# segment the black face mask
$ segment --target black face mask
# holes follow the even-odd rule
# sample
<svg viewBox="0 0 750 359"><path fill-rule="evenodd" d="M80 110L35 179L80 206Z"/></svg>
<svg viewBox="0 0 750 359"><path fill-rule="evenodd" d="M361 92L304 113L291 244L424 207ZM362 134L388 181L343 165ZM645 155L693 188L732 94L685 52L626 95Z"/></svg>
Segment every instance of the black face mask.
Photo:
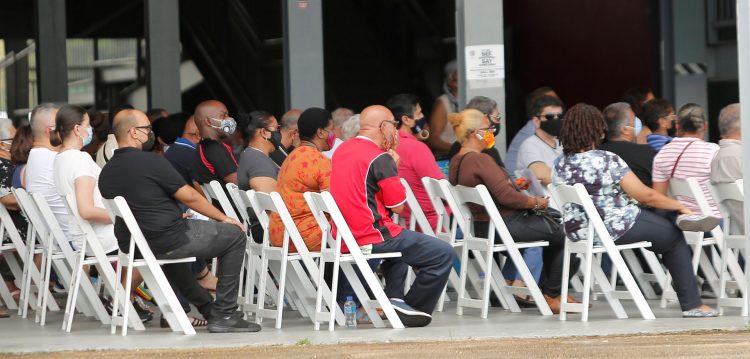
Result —
<svg viewBox="0 0 750 359"><path fill-rule="evenodd" d="M499 134L501 130L501 125L500 123L494 124L493 122L494 130L493 135L497 137Z"/></svg>
<svg viewBox="0 0 750 359"><path fill-rule="evenodd" d="M149 132L147 137L148 137L147 141L142 143L142 151L149 152L153 149L156 140L155 135L153 131Z"/></svg>
<svg viewBox="0 0 750 359"><path fill-rule="evenodd" d="M279 130L271 132L271 136L269 140L271 142L275 149L281 146L281 140L282 136L280 131Z"/></svg>
<svg viewBox="0 0 750 359"><path fill-rule="evenodd" d="M551 135L551 136L558 137L560 133L562 125L562 120L560 119L555 119L551 120L541 121L540 126L541 129Z"/></svg>

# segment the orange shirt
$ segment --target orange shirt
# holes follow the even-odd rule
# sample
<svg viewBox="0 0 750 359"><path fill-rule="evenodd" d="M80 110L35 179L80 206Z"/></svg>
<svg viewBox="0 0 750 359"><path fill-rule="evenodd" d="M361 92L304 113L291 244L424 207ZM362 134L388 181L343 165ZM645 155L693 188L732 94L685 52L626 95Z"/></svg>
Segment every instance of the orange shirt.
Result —
<svg viewBox="0 0 750 359"><path fill-rule="evenodd" d="M283 163L279 171L277 189L289 211L305 243L310 251L319 251L322 233L303 196L304 192L320 192L329 188L331 173L331 161L318 150L308 146L299 146L289 154ZM273 246L281 246L283 241L284 228L278 215L273 214L270 220L270 229L269 238ZM289 246L289 252L297 252L290 239Z"/></svg>

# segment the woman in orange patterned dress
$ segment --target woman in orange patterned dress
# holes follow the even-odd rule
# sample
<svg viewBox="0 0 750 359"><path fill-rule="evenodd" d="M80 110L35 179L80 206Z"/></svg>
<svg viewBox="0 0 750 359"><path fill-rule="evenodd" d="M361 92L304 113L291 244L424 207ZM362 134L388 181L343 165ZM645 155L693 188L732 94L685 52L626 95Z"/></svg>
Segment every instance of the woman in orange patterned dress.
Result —
<svg viewBox="0 0 750 359"><path fill-rule="evenodd" d="M335 139L331 114L326 110L319 108L309 108L301 114L298 123L299 136L301 141L299 146L291 152L282 165L279 171L277 189L289 211L309 251L319 251L322 234L318 225L303 196L305 192L320 192L328 189L330 184L331 166L331 161L320 152L330 150ZM278 215L274 214L271 218L270 229L270 240L273 246L282 246L284 231L284 227ZM289 252L297 252L291 240L289 246Z"/></svg>

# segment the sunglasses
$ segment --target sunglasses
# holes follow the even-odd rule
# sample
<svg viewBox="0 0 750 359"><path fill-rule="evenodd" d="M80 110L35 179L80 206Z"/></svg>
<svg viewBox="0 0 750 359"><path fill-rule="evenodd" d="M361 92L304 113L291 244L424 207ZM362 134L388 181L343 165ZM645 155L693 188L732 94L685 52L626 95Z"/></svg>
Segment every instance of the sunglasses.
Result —
<svg viewBox="0 0 750 359"><path fill-rule="evenodd" d="M563 119L563 115L562 113L559 113L555 114L546 114L541 117L544 117L547 121L558 119L562 120Z"/></svg>
<svg viewBox="0 0 750 359"><path fill-rule="evenodd" d="M137 129L144 129L148 130L147 134L152 131L152 126L150 125L147 125L143 126L136 126L132 128Z"/></svg>

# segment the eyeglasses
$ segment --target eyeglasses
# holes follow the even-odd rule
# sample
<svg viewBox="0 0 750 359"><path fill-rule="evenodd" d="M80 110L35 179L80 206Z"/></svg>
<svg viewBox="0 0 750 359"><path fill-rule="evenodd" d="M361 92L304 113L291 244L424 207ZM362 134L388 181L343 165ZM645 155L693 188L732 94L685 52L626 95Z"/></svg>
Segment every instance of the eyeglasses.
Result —
<svg viewBox="0 0 750 359"><path fill-rule="evenodd" d="M676 121L677 117L676 113L671 115L666 116L662 117L670 121Z"/></svg>
<svg viewBox="0 0 750 359"><path fill-rule="evenodd" d="M4 139L0 139L0 143L3 143L7 145L11 145L13 141L13 138L8 138Z"/></svg>
<svg viewBox="0 0 750 359"><path fill-rule="evenodd" d="M490 131L494 132L496 128L496 126L488 126L490 127L482 128L477 129L477 131Z"/></svg>
<svg viewBox="0 0 750 359"><path fill-rule="evenodd" d="M563 119L563 114L561 113L557 113L555 114L546 114L541 117L544 117L547 121L558 119Z"/></svg>
<svg viewBox="0 0 750 359"><path fill-rule="evenodd" d="M381 123L382 126L382 123L388 123L392 124L395 128L397 126L397 122L392 120L386 120Z"/></svg>
<svg viewBox="0 0 750 359"><path fill-rule="evenodd" d="M151 132L152 130L152 126L150 125L146 125L144 126L134 126L133 128L138 130L143 129L149 130L145 133L147 134Z"/></svg>
<svg viewBox="0 0 750 359"><path fill-rule="evenodd" d="M485 115L492 121L497 123L498 121L499 123L502 118L503 117L499 114L494 115L490 114Z"/></svg>
<svg viewBox="0 0 750 359"><path fill-rule="evenodd" d="M196 132L186 132L185 135L193 136L198 137L200 136L200 133Z"/></svg>
<svg viewBox="0 0 750 359"><path fill-rule="evenodd" d="M263 128L266 130L270 132L276 132L281 127L278 125L274 126L270 126Z"/></svg>

